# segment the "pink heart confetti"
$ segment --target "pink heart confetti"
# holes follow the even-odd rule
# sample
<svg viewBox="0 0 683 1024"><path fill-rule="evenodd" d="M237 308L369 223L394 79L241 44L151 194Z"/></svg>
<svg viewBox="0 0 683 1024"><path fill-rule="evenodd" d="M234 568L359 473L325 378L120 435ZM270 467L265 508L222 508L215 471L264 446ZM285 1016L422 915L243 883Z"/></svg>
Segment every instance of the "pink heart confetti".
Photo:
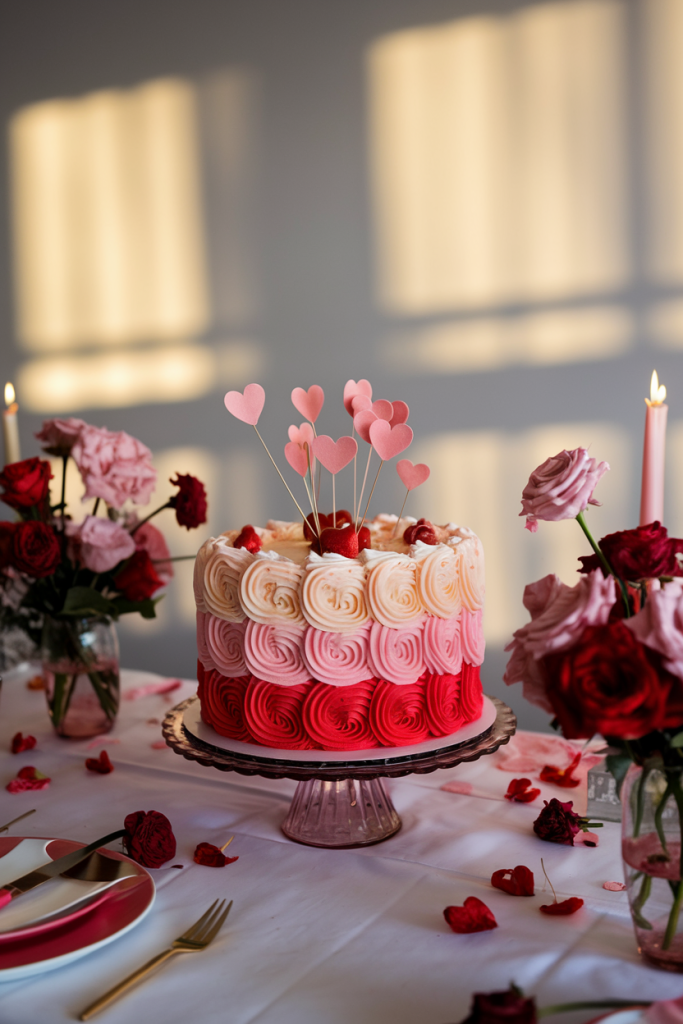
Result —
<svg viewBox="0 0 683 1024"><path fill-rule="evenodd" d="M302 446L307 442L311 447L314 437L314 432L310 423L306 422L301 424L299 428L292 424L288 429L288 434L290 441L294 442Z"/></svg>
<svg viewBox="0 0 683 1024"><path fill-rule="evenodd" d="M229 412L236 418L251 425L257 424L265 402L265 392L262 386L255 382L246 386L243 394L238 391L229 391L224 398L225 405Z"/></svg>
<svg viewBox="0 0 683 1024"><path fill-rule="evenodd" d="M357 382L351 379L346 382L344 387L343 398L345 408L348 414L353 416L352 401L353 397L360 394L372 398L372 386L366 379L362 379Z"/></svg>
<svg viewBox="0 0 683 1024"><path fill-rule="evenodd" d="M393 414L390 420L390 423L392 427L398 424L407 422L409 415L409 406L404 402L399 400L392 403L393 409Z"/></svg>
<svg viewBox="0 0 683 1024"><path fill-rule="evenodd" d="M378 418L372 409L366 409L356 414L353 421L355 430L363 440L370 444L369 428Z"/></svg>
<svg viewBox="0 0 683 1024"><path fill-rule="evenodd" d="M401 480L408 491L411 491L426 481L430 475L430 468L425 464L418 464L414 465L409 459L403 459L398 461L396 466L397 472Z"/></svg>
<svg viewBox="0 0 683 1024"><path fill-rule="evenodd" d="M354 417L360 411L368 410L372 408L372 402L370 397L363 394L353 396L351 403Z"/></svg>
<svg viewBox="0 0 683 1024"><path fill-rule="evenodd" d="M326 469L334 475L350 463L356 454L358 449L357 441L349 436L343 436L336 442L327 435L319 435L313 442L313 452L315 456Z"/></svg>
<svg viewBox="0 0 683 1024"><path fill-rule="evenodd" d="M616 881L607 881L602 885L603 889L616 892L625 890L626 886L624 883Z"/></svg>
<svg viewBox="0 0 683 1024"><path fill-rule="evenodd" d="M308 458L305 449L296 442L289 442L284 449L284 453L288 463L300 476L305 477L308 471Z"/></svg>
<svg viewBox="0 0 683 1024"><path fill-rule="evenodd" d="M306 392L303 388L296 388L292 390L291 399L293 404L299 413L312 423L314 423L319 415L324 403L324 392L321 386L313 384Z"/></svg>
<svg viewBox="0 0 683 1024"><path fill-rule="evenodd" d="M386 461L401 453L413 442L413 430L405 424L399 424L392 428L387 420L378 419L370 425L369 432L371 444L382 460Z"/></svg>
<svg viewBox="0 0 683 1024"><path fill-rule="evenodd" d="M372 405L372 410L379 419L390 421L393 416L393 406L391 402L384 400L377 400Z"/></svg>

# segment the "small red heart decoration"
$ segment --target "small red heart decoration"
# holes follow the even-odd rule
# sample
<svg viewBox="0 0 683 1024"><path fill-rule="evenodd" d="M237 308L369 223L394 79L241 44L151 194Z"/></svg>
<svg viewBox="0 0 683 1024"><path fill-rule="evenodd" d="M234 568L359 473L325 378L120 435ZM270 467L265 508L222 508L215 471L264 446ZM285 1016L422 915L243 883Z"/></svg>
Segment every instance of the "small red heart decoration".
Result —
<svg viewBox="0 0 683 1024"><path fill-rule="evenodd" d="M371 549L371 537L369 528L367 526L363 526L358 533L358 545L359 551L366 549Z"/></svg>
<svg viewBox="0 0 683 1024"><path fill-rule="evenodd" d="M306 392L303 388L294 388L291 395L292 402L299 413L312 423L315 422L324 404L324 392L321 386L313 384Z"/></svg>
<svg viewBox="0 0 683 1024"><path fill-rule="evenodd" d="M322 553L329 552L338 554L348 558L354 558L358 555L359 547L359 540L358 535L351 524L346 524L340 528L329 527L321 531L321 547Z"/></svg>
<svg viewBox="0 0 683 1024"><path fill-rule="evenodd" d="M490 883L495 887L509 894L516 896L534 896L534 878L533 873L527 866L519 865L513 869L503 869L493 872Z"/></svg>
<svg viewBox="0 0 683 1024"><path fill-rule="evenodd" d="M255 382L246 386L243 394L237 391L229 391L224 398L225 406L232 415L238 419L251 425L257 424L265 402L265 392L262 386Z"/></svg>
<svg viewBox="0 0 683 1024"><path fill-rule="evenodd" d="M285 445L284 452L287 461L296 472L304 478L308 471L308 457L304 448L296 442L291 441Z"/></svg>
<svg viewBox="0 0 683 1024"><path fill-rule="evenodd" d="M361 394L372 398L372 387L369 381L362 379L357 382L351 379L346 382L344 387L343 400L346 411L353 416L352 400L355 396Z"/></svg>
<svg viewBox="0 0 683 1024"><path fill-rule="evenodd" d="M351 462L358 450L358 445L355 439L349 436L343 436L336 442L327 435L319 435L314 441L312 446L313 454L328 471L335 475Z"/></svg>
<svg viewBox="0 0 683 1024"><path fill-rule="evenodd" d="M318 513L321 531L329 527L334 527L336 522L336 527L340 527L346 523L353 524L353 519L350 512L345 509L336 510L336 518L331 514ZM312 511L307 517L307 521L304 527L304 538L312 544L313 549L320 553L317 536L317 527L314 513Z"/></svg>
<svg viewBox="0 0 683 1024"><path fill-rule="evenodd" d="M387 420L378 419L371 423L369 429L370 441L373 447L382 460L386 461L401 453L410 445L413 439L413 430L406 424L399 424L392 428Z"/></svg>
<svg viewBox="0 0 683 1024"><path fill-rule="evenodd" d="M426 481L430 475L430 468L425 464L419 464L415 465L408 459L402 459L397 462L396 466L397 472L405 487L411 491Z"/></svg>
<svg viewBox="0 0 683 1024"><path fill-rule="evenodd" d="M399 400L392 403L393 407L393 414L390 423L392 427L398 424L407 422L409 415L409 406L404 402Z"/></svg>
<svg viewBox="0 0 683 1024"><path fill-rule="evenodd" d="M466 898L462 907L456 906L449 906L443 911L445 919L453 931L460 934L473 933L492 929L498 927L497 922L493 914L484 902L475 897Z"/></svg>

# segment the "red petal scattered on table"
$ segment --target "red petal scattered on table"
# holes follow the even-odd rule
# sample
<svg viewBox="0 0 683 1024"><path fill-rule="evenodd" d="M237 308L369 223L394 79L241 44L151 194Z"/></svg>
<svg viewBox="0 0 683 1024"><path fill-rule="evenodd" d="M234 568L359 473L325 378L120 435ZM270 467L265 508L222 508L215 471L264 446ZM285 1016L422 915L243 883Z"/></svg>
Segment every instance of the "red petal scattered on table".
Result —
<svg viewBox="0 0 683 1024"><path fill-rule="evenodd" d="M579 752L565 769L560 769L556 766L552 765L546 765L542 770L539 777L541 781L551 783L564 788L572 788L578 786L581 780L572 777L572 773L580 763L581 759L581 752Z"/></svg>
<svg viewBox="0 0 683 1024"><path fill-rule="evenodd" d="M110 759L106 750L102 750L100 754L99 758L87 758L85 761L85 766L89 771L101 774L107 774L113 771L114 767L110 760Z"/></svg>
<svg viewBox="0 0 683 1024"><path fill-rule="evenodd" d="M615 881L607 881L602 885L603 889L616 892L620 891L624 891L626 889L626 885L623 883Z"/></svg>
<svg viewBox="0 0 683 1024"><path fill-rule="evenodd" d="M491 885L509 894L516 896L534 896L534 878L533 873L527 866L519 865L513 869L502 869L494 872L491 877Z"/></svg>
<svg viewBox="0 0 683 1024"><path fill-rule="evenodd" d="M41 790L46 789L52 780L31 766L26 766L20 770L16 778L10 781L6 788L8 792L13 793Z"/></svg>
<svg viewBox="0 0 683 1024"><path fill-rule="evenodd" d="M499 926L493 914L484 902L475 897L466 898L462 907L456 906L448 906L443 912L445 919L453 931L459 934L465 934L494 929Z"/></svg>
<svg viewBox="0 0 683 1024"><path fill-rule="evenodd" d="M548 905L541 905L539 909L542 913L552 916L567 916L572 914L579 910L584 904L583 899L576 897L572 897L566 900Z"/></svg>
<svg viewBox="0 0 683 1024"><path fill-rule="evenodd" d="M574 836L574 846L583 845L590 847L597 847L599 844L599 837L597 834L587 830L582 830Z"/></svg>
<svg viewBox="0 0 683 1024"><path fill-rule="evenodd" d="M171 693L181 687L182 683L179 679L168 679L161 681L130 689L124 693L124 699L129 700L137 700L151 695Z"/></svg>
<svg viewBox="0 0 683 1024"><path fill-rule="evenodd" d="M540 789L536 788L531 788L531 780L526 778L512 779L505 794L505 799L515 802L527 803L532 801L540 795Z"/></svg>
<svg viewBox="0 0 683 1024"><path fill-rule="evenodd" d="M167 743L163 740L158 740L150 744L150 748L157 750L162 750L167 748Z"/></svg>
<svg viewBox="0 0 683 1024"><path fill-rule="evenodd" d="M45 690L45 684L42 675L36 675L26 682L26 687L30 690Z"/></svg>
<svg viewBox="0 0 683 1024"><path fill-rule="evenodd" d="M23 736L22 732L17 732L12 739L11 744L11 752L14 754L20 753L34 748L37 742L35 737L31 735Z"/></svg>
<svg viewBox="0 0 683 1024"><path fill-rule="evenodd" d="M193 858L195 862L203 866L222 867L237 861L240 857L227 857L222 853L221 849L209 843L199 843L194 852Z"/></svg>

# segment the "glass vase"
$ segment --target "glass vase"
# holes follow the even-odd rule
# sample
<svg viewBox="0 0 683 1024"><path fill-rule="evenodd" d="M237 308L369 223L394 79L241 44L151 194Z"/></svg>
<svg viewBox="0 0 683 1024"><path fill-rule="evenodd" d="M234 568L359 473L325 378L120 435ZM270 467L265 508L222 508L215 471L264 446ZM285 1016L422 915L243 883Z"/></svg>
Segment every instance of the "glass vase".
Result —
<svg viewBox="0 0 683 1024"><path fill-rule="evenodd" d="M664 767L659 761L659 767L632 765L625 778L622 790L622 854L630 907L637 943L641 956L652 965L670 971L683 972L683 916L680 912L683 900L681 822L683 818L683 767Z"/></svg>
<svg viewBox="0 0 683 1024"><path fill-rule="evenodd" d="M119 705L119 650L117 634L113 621L104 615L91 617L55 619L47 617L42 632L41 657L48 707L53 726L59 736L74 738L84 738L109 732L114 723Z"/></svg>

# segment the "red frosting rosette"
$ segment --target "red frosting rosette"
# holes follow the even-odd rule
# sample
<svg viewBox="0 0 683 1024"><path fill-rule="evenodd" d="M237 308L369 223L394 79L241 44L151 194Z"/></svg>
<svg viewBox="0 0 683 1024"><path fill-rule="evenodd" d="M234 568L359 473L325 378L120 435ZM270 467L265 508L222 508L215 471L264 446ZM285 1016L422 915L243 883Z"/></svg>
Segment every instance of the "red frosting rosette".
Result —
<svg viewBox="0 0 683 1024"><path fill-rule="evenodd" d="M313 749L315 745L307 733L302 720L302 712L305 698L312 686L308 683L286 686L264 682L252 676L245 693L244 702L244 718L254 742L265 746L282 749Z"/></svg>
<svg viewBox="0 0 683 1024"><path fill-rule="evenodd" d="M202 719L220 734L231 739L247 742L253 742L252 736L245 722L244 709L244 700L250 677L227 678L215 670L207 671L198 667L200 677L198 693L200 699L201 715Z"/></svg>
<svg viewBox="0 0 683 1024"><path fill-rule="evenodd" d="M464 723L473 721L480 717L483 707L483 695L480 677L480 670L478 666L473 666L463 661L461 677L461 685L460 700Z"/></svg>
<svg viewBox="0 0 683 1024"><path fill-rule="evenodd" d="M406 685L398 685L382 680L378 681L370 707L370 725L382 746L406 746L422 742L430 737L430 731L426 711L424 676L414 683Z"/></svg>
<svg viewBox="0 0 683 1024"><path fill-rule="evenodd" d="M373 748L379 745L369 722L369 710L376 682L370 679L350 686L334 686L319 682L314 684L307 694L303 709L303 721L308 734L317 746L327 750L349 750Z"/></svg>
<svg viewBox="0 0 683 1024"><path fill-rule="evenodd" d="M457 675L445 674L425 674L425 701L427 722L432 733L436 736L447 736L457 731L465 722L461 702L461 682L462 672Z"/></svg>

